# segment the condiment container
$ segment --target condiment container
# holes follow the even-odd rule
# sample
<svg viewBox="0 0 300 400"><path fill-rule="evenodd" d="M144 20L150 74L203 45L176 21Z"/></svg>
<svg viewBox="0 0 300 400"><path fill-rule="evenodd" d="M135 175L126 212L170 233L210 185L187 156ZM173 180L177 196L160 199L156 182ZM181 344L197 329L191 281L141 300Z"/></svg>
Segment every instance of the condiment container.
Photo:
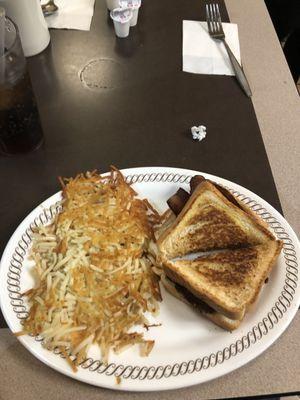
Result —
<svg viewBox="0 0 300 400"><path fill-rule="evenodd" d="M120 0L119 3L121 8L131 9L133 13L133 16L130 22L130 26L134 26L137 24L138 16L139 9L141 5L141 0Z"/></svg>
<svg viewBox="0 0 300 400"><path fill-rule="evenodd" d="M130 26L130 22L132 18L133 14L133 13L131 9L121 8L117 8L113 10L112 10L110 14L111 17L113 21L115 30L116 36L123 38L127 37L129 34Z"/></svg>

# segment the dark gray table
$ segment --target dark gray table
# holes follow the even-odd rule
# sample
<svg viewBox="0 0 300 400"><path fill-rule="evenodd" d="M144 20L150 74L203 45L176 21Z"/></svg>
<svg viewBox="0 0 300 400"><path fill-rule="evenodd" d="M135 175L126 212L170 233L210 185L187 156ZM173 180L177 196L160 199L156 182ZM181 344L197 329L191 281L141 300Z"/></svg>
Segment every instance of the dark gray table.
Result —
<svg viewBox="0 0 300 400"><path fill-rule="evenodd" d="M204 19L204 10L201 1L187 0L146 0L141 10L139 24L133 29L128 39L116 39L103 1L97 1L91 32L59 30L51 30L51 45L40 55L28 59L30 73L39 108L46 144L34 153L12 158L0 158L0 183L6 194L0 198L1 221L0 230L0 246L2 250L13 231L24 216L40 202L58 190L58 176L71 176L79 172L96 168L105 172L112 163L120 168L140 166L171 166L189 168L217 175L241 184L260 195L281 212L280 204L251 100L242 93L234 77L198 75L181 72L181 57L182 35L180 28L183 19ZM202 142L193 142L190 132L191 126L201 124L207 126L207 138ZM226 21L227 13L222 5L222 13Z"/></svg>
<svg viewBox="0 0 300 400"><path fill-rule="evenodd" d="M105 172L112 163L120 168L137 166L160 165L189 168L218 175L244 185L264 198L281 212L281 208L251 100L244 96L233 77L193 75L181 72L181 23L183 19L205 19L201 3L190 0L153 0L144 2L138 25L127 40L116 39L103 2L97 1L91 32L51 31L51 46L41 54L28 60L30 72L39 107L45 138L45 145L37 152L14 158L0 158L0 182L6 193L0 199L1 220L0 233L0 245L2 249L18 224L31 209L59 189L57 175L70 176L82 171L96 168ZM201 144L192 140L189 132L191 125L202 124L207 126L207 137ZM226 16L226 10L222 7L222 15Z"/></svg>

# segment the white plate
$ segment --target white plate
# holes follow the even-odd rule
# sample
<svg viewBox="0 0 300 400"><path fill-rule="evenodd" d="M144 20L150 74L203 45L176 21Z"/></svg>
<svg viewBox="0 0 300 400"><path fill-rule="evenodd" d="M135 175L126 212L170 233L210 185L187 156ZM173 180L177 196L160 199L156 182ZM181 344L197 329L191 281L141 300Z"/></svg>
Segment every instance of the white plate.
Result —
<svg viewBox="0 0 300 400"><path fill-rule="evenodd" d="M118 356L111 354L108 366L101 364L98 348L92 348L87 359L79 368L77 373L73 373L64 359L58 354L45 350L36 338L28 336L19 337L20 342L34 355L45 364L70 377L95 385L120 390L147 391L173 389L201 383L218 377L240 367L256 357L269 347L284 331L292 320L299 306L300 300L300 292L298 281L299 242L294 232L285 219L270 205L258 196L243 187L223 179L207 174L203 175L229 188L263 218L267 221L275 235L284 242L284 248L272 272L268 282L264 287L255 308L247 314L239 329L231 333L222 330L164 291L159 315L153 322L161 322L163 326L151 328L144 336L155 339L155 346L149 357L141 359L136 348L132 348ZM27 255L30 244L30 225L47 223L58 210L55 204L62 196L58 192L32 211L18 227L8 243L1 260L0 279L0 298L2 311L10 328L14 333L22 329L21 321L26 315L26 306L19 294L32 286L32 280L28 272L29 263ZM190 170L161 167L127 169L123 171L128 180L134 182L134 187L141 196L148 198L159 211L166 210L166 201L179 187L188 188L188 183L191 177L199 172ZM121 383L117 385L116 376L121 376Z"/></svg>

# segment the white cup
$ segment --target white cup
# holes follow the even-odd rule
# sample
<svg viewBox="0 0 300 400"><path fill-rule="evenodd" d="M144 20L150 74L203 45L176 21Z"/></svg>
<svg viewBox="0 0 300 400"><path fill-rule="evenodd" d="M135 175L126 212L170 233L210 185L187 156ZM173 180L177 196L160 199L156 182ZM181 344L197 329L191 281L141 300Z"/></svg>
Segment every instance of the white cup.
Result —
<svg viewBox="0 0 300 400"><path fill-rule="evenodd" d="M111 11L110 15L113 21L115 30L116 36L123 38L127 37L129 34L130 27L130 23L133 14L131 9L128 9L118 8Z"/></svg>
<svg viewBox="0 0 300 400"><path fill-rule="evenodd" d="M138 15L139 9L133 9L133 16L130 22L130 26L135 26L137 25Z"/></svg>
<svg viewBox="0 0 300 400"><path fill-rule="evenodd" d="M48 45L50 41L50 36L47 24L43 15L41 7L40 0L0 0L0 6L4 7L6 11L6 15L14 21L18 27L22 45L25 56L32 56L37 54L44 50Z"/></svg>
<svg viewBox="0 0 300 400"><path fill-rule="evenodd" d="M133 13L133 14L132 18L130 22L130 26L136 26L138 18L138 15L139 9L141 5L141 0L119 0L120 7L123 8L131 9Z"/></svg>
<svg viewBox="0 0 300 400"><path fill-rule="evenodd" d="M106 0L106 3L107 7L110 11L114 9L119 7L119 0Z"/></svg>

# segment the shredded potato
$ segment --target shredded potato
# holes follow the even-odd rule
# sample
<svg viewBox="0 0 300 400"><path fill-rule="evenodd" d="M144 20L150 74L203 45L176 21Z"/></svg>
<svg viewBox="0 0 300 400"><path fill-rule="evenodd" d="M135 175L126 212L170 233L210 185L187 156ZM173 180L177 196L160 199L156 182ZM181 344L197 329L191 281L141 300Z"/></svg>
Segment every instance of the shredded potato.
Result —
<svg viewBox="0 0 300 400"><path fill-rule="evenodd" d="M152 269L155 263L154 226L160 222L160 217L148 201L138 199L135 192L125 181L121 173L112 166L110 176L102 176L95 172L79 175L73 179L61 179L63 190L62 211L50 225L37 227L33 235L33 243L30 255L35 262L34 270L37 280L35 288L28 290L24 295L28 298L30 306L29 314L24 324L23 331L17 334L29 334L40 335L43 339L43 345L50 350L59 349L73 369L86 358L89 347L94 343L100 346L103 362L108 362L109 353L111 349L118 353L135 344L139 344L142 357L148 355L155 342L143 339L143 334L129 331L136 325L144 325L147 321L143 314L147 311L156 314L159 309L158 303L161 299L158 278Z"/></svg>

